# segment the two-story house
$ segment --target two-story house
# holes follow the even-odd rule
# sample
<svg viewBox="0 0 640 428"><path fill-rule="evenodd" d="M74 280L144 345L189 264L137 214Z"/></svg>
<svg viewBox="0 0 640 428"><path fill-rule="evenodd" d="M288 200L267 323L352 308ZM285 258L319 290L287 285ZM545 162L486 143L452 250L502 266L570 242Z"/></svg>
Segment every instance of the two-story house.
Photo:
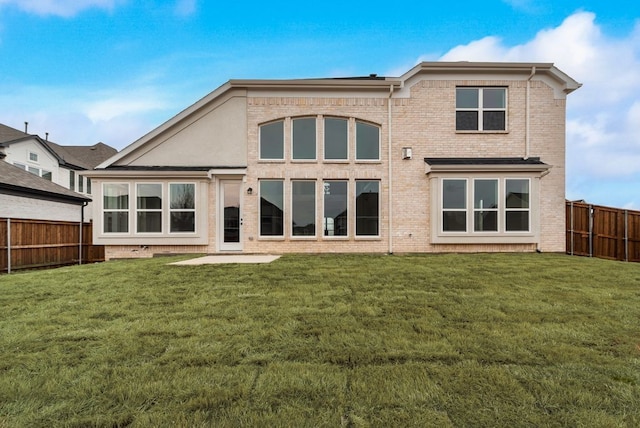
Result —
<svg viewBox="0 0 640 428"><path fill-rule="evenodd" d="M92 193L90 181L83 176L83 171L92 169L99 164L115 154L117 150L103 143L98 143L91 146L62 146L42 138L37 135L21 131L0 123L0 149L5 161L31 173L53 182L75 192L87 195Z"/></svg>
<svg viewBox="0 0 640 428"><path fill-rule="evenodd" d="M550 63L515 63L423 62L399 77L336 78L289 80L231 80L129 146L88 173L94 184L94 243L106 245L106 258L150 256L159 253L413 252L482 251L539 251L562 252L565 248L565 108L567 95L581 85Z"/></svg>
<svg viewBox="0 0 640 428"><path fill-rule="evenodd" d="M30 173L80 194L89 197L92 193L92 181L84 176L84 171L90 170L102 162L115 154L117 150L103 143L98 143L91 146L62 146L42 138L37 135L27 133L5 125L0 124L0 159ZM91 217L92 210L87 209L87 218ZM36 212L32 217L41 218L40 214Z"/></svg>

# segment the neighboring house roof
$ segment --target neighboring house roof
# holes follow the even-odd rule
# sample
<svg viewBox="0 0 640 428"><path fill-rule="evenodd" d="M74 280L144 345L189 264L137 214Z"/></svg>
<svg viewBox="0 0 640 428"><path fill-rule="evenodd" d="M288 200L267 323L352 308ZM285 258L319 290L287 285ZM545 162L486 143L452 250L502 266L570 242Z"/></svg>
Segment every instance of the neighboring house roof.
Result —
<svg viewBox="0 0 640 428"><path fill-rule="evenodd" d="M0 146L7 146L30 139L35 139L49 152L57 159L60 165L71 169L82 170L82 169L91 170L97 165L116 154L117 150L101 142L97 143L92 146L63 146L50 141L44 140L37 135L28 134L0 123Z"/></svg>
<svg viewBox="0 0 640 428"><path fill-rule="evenodd" d="M98 143L92 146L62 146L47 140L45 143L67 164L79 167L83 169L92 169L99 164L117 153L117 150L101 142Z"/></svg>
<svg viewBox="0 0 640 428"><path fill-rule="evenodd" d="M74 192L8 163L0 161L0 193L10 194L48 200L65 202L80 205L91 200L91 199Z"/></svg>
<svg viewBox="0 0 640 428"><path fill-rule="evenodd" d="M7 126L3 124L0 124L0 143L2 143L10 141L15 140L28 136L28 134L13 128Z"/></svg>

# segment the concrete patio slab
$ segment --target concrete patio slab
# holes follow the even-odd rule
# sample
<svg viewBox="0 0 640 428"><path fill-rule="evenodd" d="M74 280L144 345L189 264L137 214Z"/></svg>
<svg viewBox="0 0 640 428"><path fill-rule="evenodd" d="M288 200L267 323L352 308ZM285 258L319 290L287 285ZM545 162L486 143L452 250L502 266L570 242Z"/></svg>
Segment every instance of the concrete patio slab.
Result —
<svg viewBox="0 0 640 428"><path fill-rule="evenodd" d="M214 264L225 264L248 263L269 263L281 257L278 255L256 255L234 254L230 254L228 255L211 255L192 259L178 262L170 263L172 265L191 265Z"/></svg>

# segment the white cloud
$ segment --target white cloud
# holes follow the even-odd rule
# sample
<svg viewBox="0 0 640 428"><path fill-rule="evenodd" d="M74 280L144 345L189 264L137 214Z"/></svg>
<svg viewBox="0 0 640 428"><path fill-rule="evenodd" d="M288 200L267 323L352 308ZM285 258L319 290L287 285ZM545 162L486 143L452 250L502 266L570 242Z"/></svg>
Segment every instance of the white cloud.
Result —
<svg viewBox="0 0 640 428"><path fill-rule="evenodd" d="M175 7L175 13L179 16L185 17L193 14L196 12L197 0L177 0Z"/></svg>
<svg viewBox="0 0 640 428"><path fill-rule="evenodd" d="M71 17L76 15L81 11L92 8L96 8L112 10L121 0L0 0L0 7L5 5L14 6L26 12L41 15L52 15L64 17Z"/></svg>
<svg viewBox="0 0 640 428"><path fill-rule="evenodd" d="M514 46L506 46L500 38L492 36L455 47L439 58L443 61L480 61L553 62L562 70L583 84L582 88L569 95L567 105L567 183L574 197L588 199L594 181L615 179L636 182L640 189L640 101L640 45L640 21L628 35L618 38L608 37L595 22L595 14L588 12L577 12L564 20L558 27L542 30L529 42ZM636 193L634 201L625 204L640 207L640 194Z"/></svg>

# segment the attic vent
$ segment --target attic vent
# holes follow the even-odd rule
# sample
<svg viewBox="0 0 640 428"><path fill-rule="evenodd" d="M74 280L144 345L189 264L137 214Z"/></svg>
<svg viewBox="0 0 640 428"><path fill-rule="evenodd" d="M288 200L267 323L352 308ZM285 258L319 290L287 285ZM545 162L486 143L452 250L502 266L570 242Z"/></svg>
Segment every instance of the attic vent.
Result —
<svg viewBox="0 0 640 428"><path fill-rule="evenodd" d="M373 73L368 76L371 78L377 78L377 74Z"/></svg>

